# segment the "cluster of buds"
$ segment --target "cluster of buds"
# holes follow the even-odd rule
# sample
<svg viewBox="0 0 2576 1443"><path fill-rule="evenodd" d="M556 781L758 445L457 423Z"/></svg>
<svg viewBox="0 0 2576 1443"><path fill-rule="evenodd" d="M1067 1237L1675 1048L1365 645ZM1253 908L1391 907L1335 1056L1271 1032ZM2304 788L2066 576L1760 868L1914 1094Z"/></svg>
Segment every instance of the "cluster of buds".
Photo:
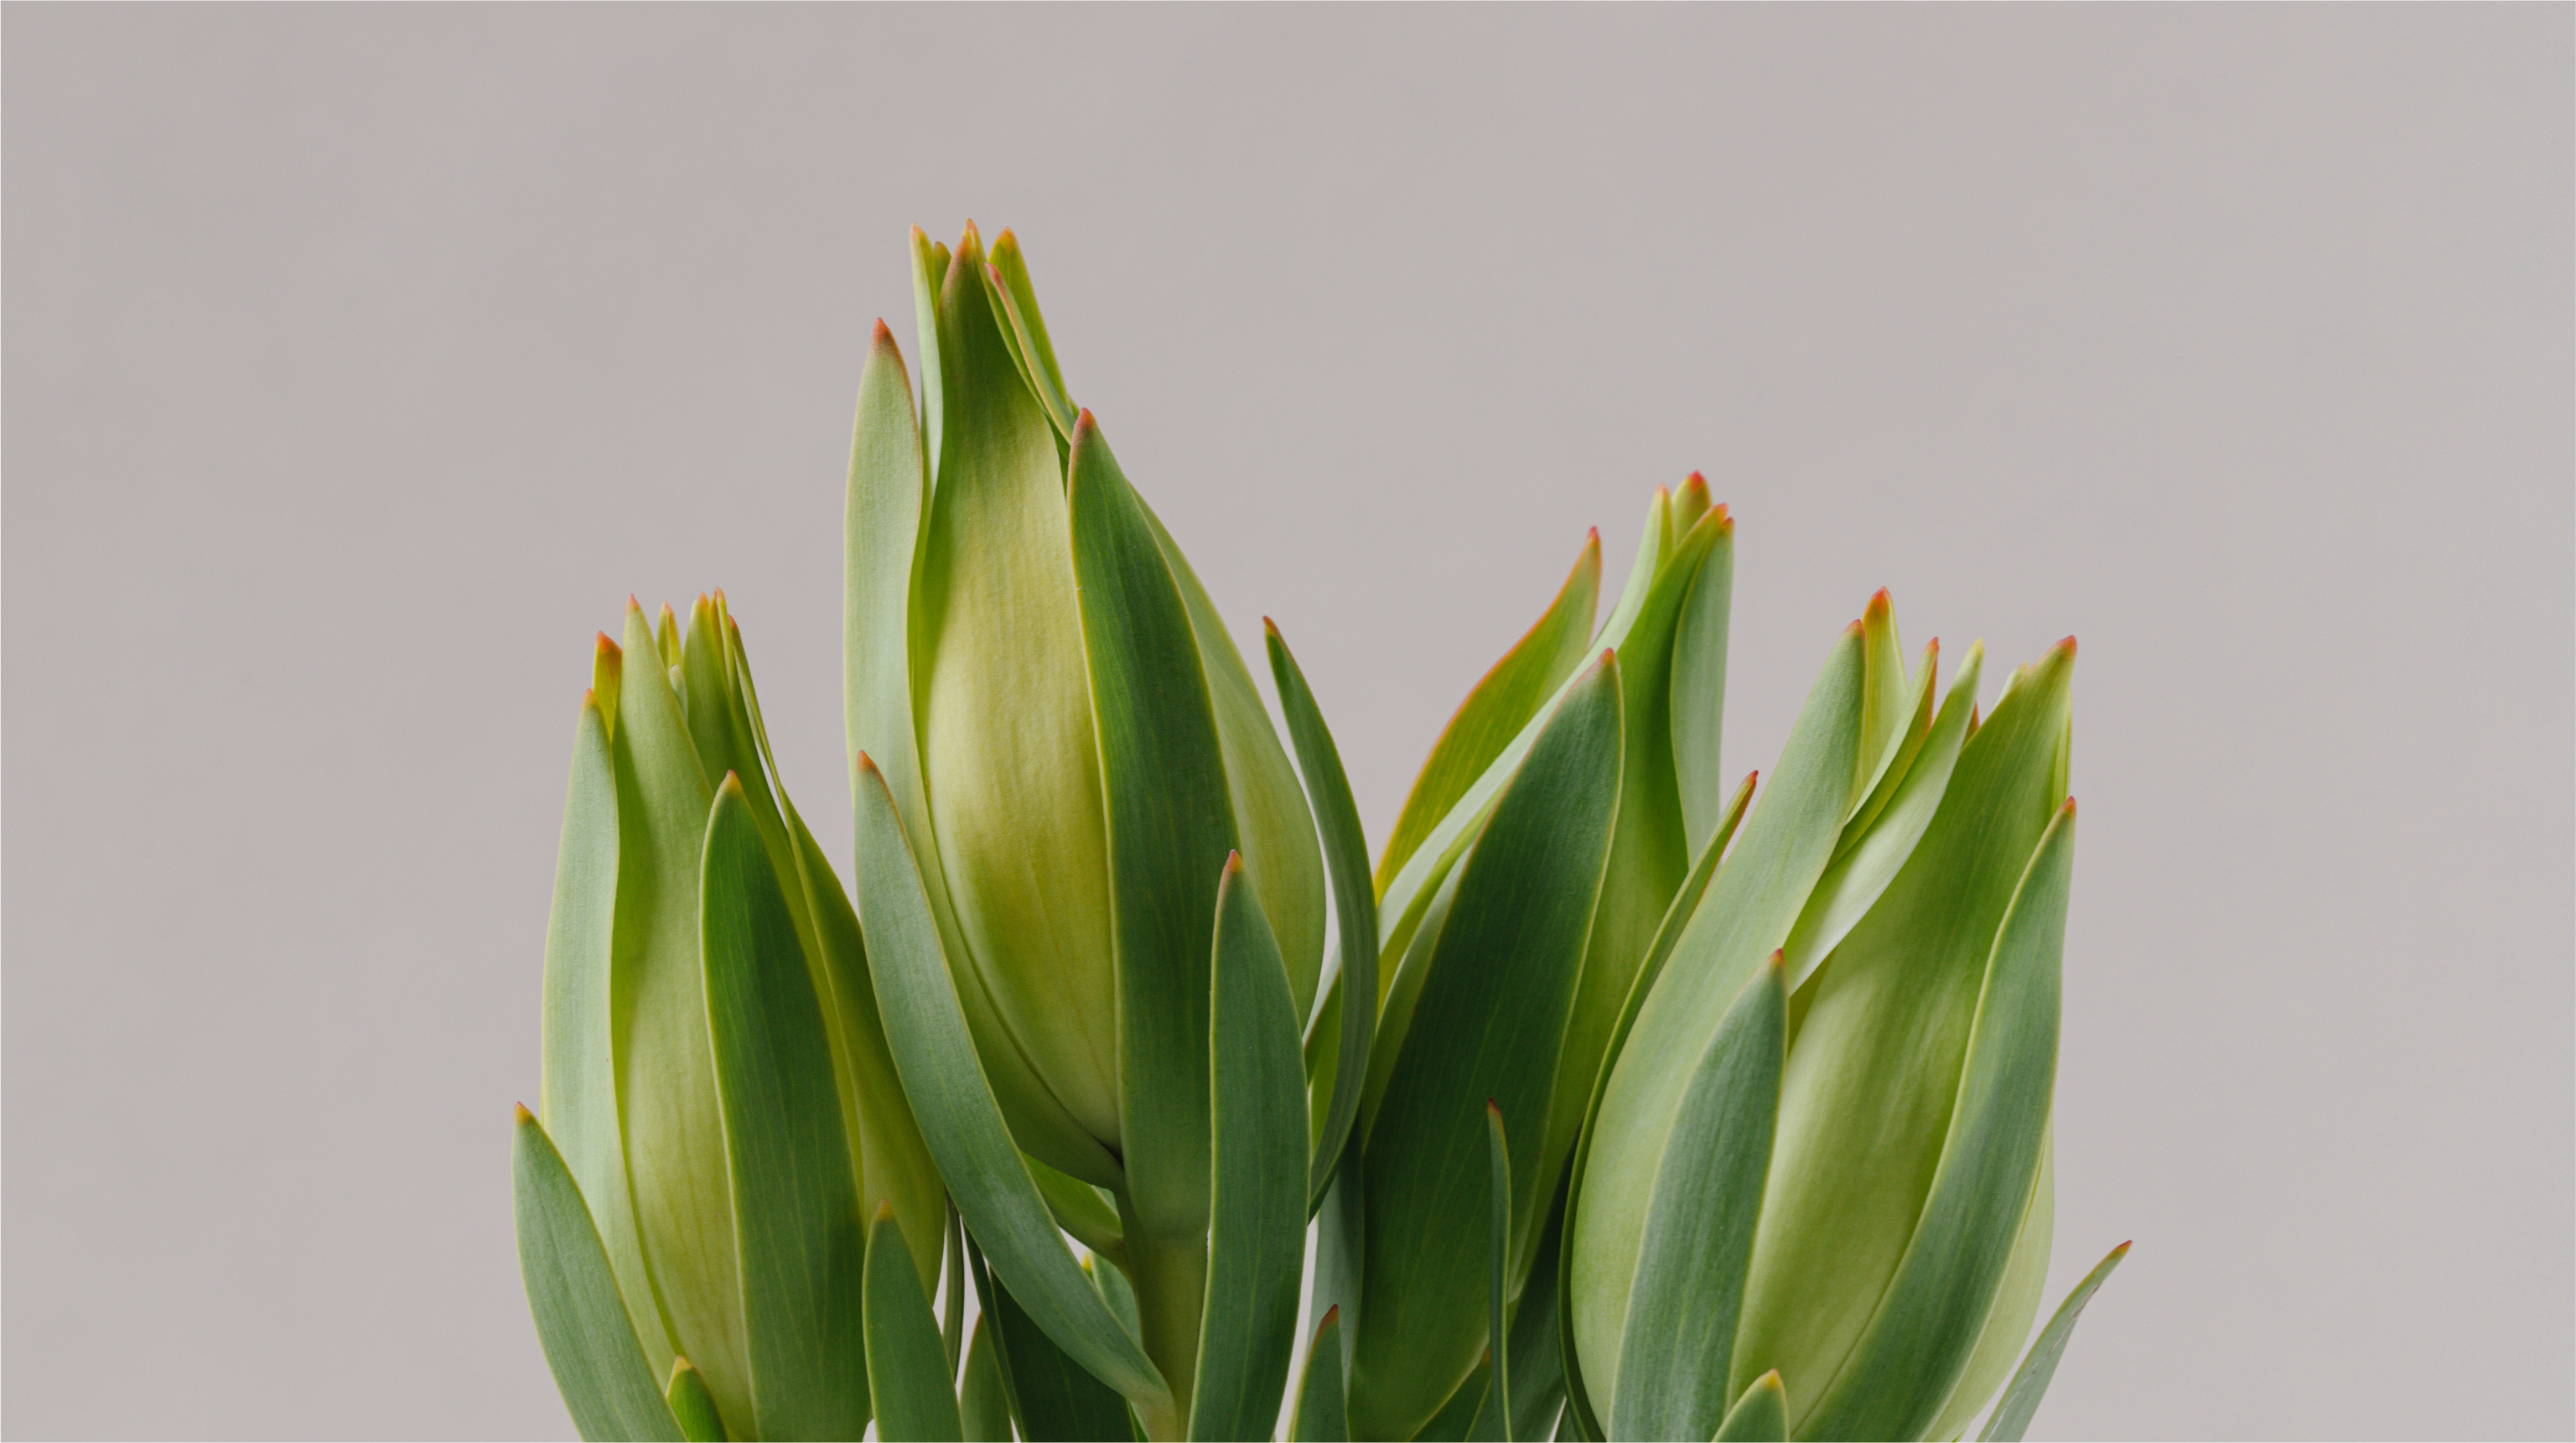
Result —
<svg viewBox="0 0 2576 1443"><path fill-rule="evenodd" d="M845 715L854 807L853 890L846 892L779 784L740 640L721 593L601 645L581 714L547 954L541 1118L520 1114L517 1172L522 1267L547 1358L585 1437L1178 1438L1959 1438L2001 1390L1981 1437L2019 1439L2113 1251L2028 1349L2053 1239L2051 1124L2075 806L2067 796L2073 639L2016 671L1983 713L1977 646L1940 691L1937 641L1909 668L1885 591L1839 636L1767 783L1719 772L1735 523L1699 475L1653 497L1635 565L1605 620L1596 534L1535 626L1479 681L1438 739L1373 865L1333 738L1283 637L1267 633L1268 703L1199 579L1068 388L1015 238L969 228L953 248L914 234L915 366L880 322L861 379L846 500Z"/></svg>

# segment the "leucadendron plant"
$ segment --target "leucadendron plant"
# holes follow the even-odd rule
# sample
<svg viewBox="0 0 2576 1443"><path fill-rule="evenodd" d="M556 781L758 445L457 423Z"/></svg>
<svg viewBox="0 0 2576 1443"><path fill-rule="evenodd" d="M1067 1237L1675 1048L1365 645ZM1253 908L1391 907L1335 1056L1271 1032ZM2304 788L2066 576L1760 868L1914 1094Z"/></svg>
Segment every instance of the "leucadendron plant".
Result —
<svg viewBox="0 0 2576 1443"><path fill-rule="evenodd" d="M2002 1386L1980 1437L2019 1440L2113 1251L2023 1353L2053 1241L2052 1115L2075 812L2068 793L2072 640L2015 672L1983 714L1976 646L1938 697L1937 642L1909 668L1884 591L1838 639L1767 783L1719 772L1736 524L1699 476L1654 495L1624 591L1603 619L1597 534L1535 625L1475 686L1435 743L1374 866L1333 737L1278 629L1266 632L1267 700L1196 575L1068 388L1016 239L913 237L914 357L879 323L862 372L845 501L845 716L854 806L854 910L777 782L736 629L719 594L656 632L635 611L582 711L546 974L544 1118L520 1121L522 1264L548 1359L585 1437L740 1438L1303 1440L1960 1438Z"/></svg>
<svg viewBox="0 0 2576 1443"><path fill-rule="evenodd" d="M666 606L658 631L630 601L621 646L601 635L578 720L545 961L540 1115L519 1114L516 1165L521 1264L547 1354L585 1436L855 1437L871 1417L855 1280L864 1261L866 1212L884 1204L898 1218L915 1287L936 1284L945 1211L944 1190L894 1074L851 901L779 782L738 629L721 594L697 599L684 629Z"/></svg>

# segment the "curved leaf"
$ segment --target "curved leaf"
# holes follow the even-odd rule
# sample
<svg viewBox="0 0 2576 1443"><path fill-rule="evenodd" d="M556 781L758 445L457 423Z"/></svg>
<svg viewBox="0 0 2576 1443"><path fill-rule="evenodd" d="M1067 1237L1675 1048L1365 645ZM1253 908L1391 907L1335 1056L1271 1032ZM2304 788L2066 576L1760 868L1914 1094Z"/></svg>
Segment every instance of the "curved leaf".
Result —
<svg viewBox="0 0 2576 1443"><path fill-rule="evenodd" d="M859 759L856 873L873 983L896 1065L929 1148L958 1208L1003 1282L1059 1347L1124 1395L1169 1404L1169 1393L1155 1367L1105 1307L1066 1247L998 1109L973 1045L935 924L891 797L869 757Z"/></svg>
<svg viewBox="0 0 2576 1443"><path fill-rule="evenodd" d="M1834 1437L1910 1436L1930 1423L1965 1367L2004 1277L2038 1170L2053 1089L2058 1039L2063 933L2072 874L2074 805L2062 807L2032 856L1992 946L1951 1128L1917 1230L1868 1330L1801 1430Z"/></svg>
<svg viewBox="0 0 2576 1443"><path fill-rule="evenodd" d="M1785 1443L1789 1438L1785 1389L1777 1369L1765 1373L1748 1387L1724 1419L1714 1437L1717 1443Z"/></svg>
<svg viewBox="0 0 2576 1443"><path fill-rule="evenodd" d="M692 1443L723 1443L727 1436L712 1395L702 1375L685 1357L677 1357L664 1395L684 1436Z"/></svg>
<svg viewBox="0 0 2576 1443"><path fill-rule="evenodd" d="M1308 1351L1298 1393L1298 1401L1290 1436L1293 1443L1348 1443L1350 1436L1346 1418L1338 1306L1326 1310Z"/></svg>
<svg viewBox="0 0 2576 1443"><path fill-rule="evenodd" d="M1220 885L1215 933L1210 1068L1214 1134L1208 1269L1188 1432L1192 1439L1267 1438L1275 1424L1295 1338L1307 1211L1307 1130L1297 1020L1275 939L1238 857L1228 857Z"/></svg>
<svg viewBox="0 0 2576 1443"><path fill-rule="evenodd" d="M1625 1323L1611 1425L1617 1438L1697 1439L1726 1421L1737 1322L1770 1157L1786 1043L1787 994L1778 953L1733 1003L1689 1081L1656 1178Z"/></svg>
<svg viewBox="0 0 2576 1443"><path fill-rule="evenodd" d="M1620 665L1609 653L1579 675L1514 774L1468 859L1384 1098L1367 1140L1366 1257L1350 1403L1353 1430L1369 1436L1411 1436L1439 1408L1485 1349L1485 1250L1474 1230L1456 1225L1484 1203L1482 1107L1490 1100L1511 1116L1546 1116L1616 811L1621 729ZM1514 1249L1535 1229L1540 1159L1530 1148L1515 1163Z"/></svg>
<svg viewBox="0 0 2576 1443"><path fill-rule="evenodd" d="M2021 1365L1980 1437L1981 1443L2020 1443L2049 1385L2076 1324L2095 1292L2125 1257L2132 1244L2125 1241L2113 1249L2069 1294Z"/></svg>
<svg viewBox="0 0 2576 1443"><path fill-rule="evenodd" d="M638 1345L605 1253L574 1181L534 1116L518 1108L513 1141L513 1186L522 1277L541 1344L575 1425L585 1439L682 1439L682 1434Z"/></svg>
<svg viewBox="0 0 2576 1443"><path fill-rule="evenodd" d="M1683 598L1672 644L1670 703L1671 745L1688 855L1696 859L1714 834L1729 796L1720 764L1732 576L1732 523L1722 506L1716 508L1718 534Z"/></svg>
<svg viewBox="0 0 2576 1443"><path fill-rule="evenodd" d="M1443 729L1406 798L1372 881L1381 893L1440 820L1552 696L1586 656L1595 616L1602 567L1598 530L1591 532L1559 591L1538 620L1476 684Z"/></svg>
<svg viewBox="0 0 2576 1443"><path fill-rule="evenodd" d="M1265 619L1266 644L1282 710L1312 797L1331 880L1336 912L1341 995L1378 996L1377 922L1362 825L1335 743L1301 671L1276 626ZM1350 1087L1328 1086L1329 1109L1312 1149L1309 1213L1319 1205L1359 1109L1361 1087ZM1339 1027L1330 1078L1362 1078L1375 1033L1375 1007L1340 1007L1329 1002Z"/></svg>
<svg viewBox="0 0 2576 1443"><path fill-rule="evenodd" d="M1506 1323L1512 1216L1511 1177L1503 1119L1499 1107L1489 1100L1487 1104L1490 1193L1488 1325L1493 1374L1489 1400L1499 1400L1491 1410L1500 1422L1503 1443L1512 1443L1514 1436L1510 1406L1509 1333Z"/></svg>
<svg viewBox="0 0 2576 1443"><path fill-rule="evenodd" d="M706 1001L713 1066L723 1112L752 1412L735 1417L755 1437L853 1437L865 1428L871 1411L863 1353L861 1274L865 1247L825 1023L784 897L739 780L729 773L712 807L704 853L701 913Z"/></svg>
<svg viewBox="0 0 2576 1443"><path fill-rule="evenodd" d="M962 1443L962 1423L957 1396L951 1389L948 1357L927 1297L923 1294L890 1205L880 1205L867 1234L865 1282L865 1366L876 1405L878 1437L887 1440L924 1440L928 1443ZM854 1431L792 1435L819 1438L857 1438Z"/></svg>

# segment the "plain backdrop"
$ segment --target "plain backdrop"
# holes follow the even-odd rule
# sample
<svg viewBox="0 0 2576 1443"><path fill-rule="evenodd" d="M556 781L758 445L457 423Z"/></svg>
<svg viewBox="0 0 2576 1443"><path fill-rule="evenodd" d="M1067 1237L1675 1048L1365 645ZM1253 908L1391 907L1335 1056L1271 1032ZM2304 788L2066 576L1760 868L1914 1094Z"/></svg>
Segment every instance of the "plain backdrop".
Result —
<svg viewBox="0 0 2576 1443"><path fill-rule="evenodd" d="M2576 1087L2571 994L2576 453L2570 8L70 8L10 5L5 41L5 1429L14 1436L569 1437L520 1297L507 1195L508 1108L536 1091L540 955L566 763L595 628L721 584L744 625L785 774L817 832L848 853L838 669L840 511L852 398L874 317L912 343L906 227L1018 229L1069 375L1247 643L1277 617L1335 726L1376 838L1455 701L1538 613L1594 525L1618 584L1651 489L1702 468L1739 518L1727 767L1766 767L1836 631L1884 584L1910 640L1987 641L1989 682L2070 630L2082 638L2074 783L2085 821L2067 964L2052 1302L2113 1242L2138 1244L2079 1332L2036 1432L2085 1437L2563 1437L2576 1430Z"/></svg>

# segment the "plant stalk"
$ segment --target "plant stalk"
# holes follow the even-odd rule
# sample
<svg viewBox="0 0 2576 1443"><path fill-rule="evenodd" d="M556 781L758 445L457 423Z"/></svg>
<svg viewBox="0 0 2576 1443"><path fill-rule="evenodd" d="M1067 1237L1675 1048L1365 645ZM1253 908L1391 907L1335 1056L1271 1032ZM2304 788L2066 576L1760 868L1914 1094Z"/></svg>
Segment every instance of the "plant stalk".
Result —
<svg viewBox="0 0 2576 1443"><path fill-rule="evenodd" d="M1206 1234L1173 1236L1150 1233L1122 1192L1118 1200L1126 1241L1126 1270L1136 1298L1141 1345L1168 1382L1173 1400L1169 1414L1141 1407L1136 1411L1149 1439L1159 1443L1185 1439L1188 1425L1207 1272Z"/></svg>

